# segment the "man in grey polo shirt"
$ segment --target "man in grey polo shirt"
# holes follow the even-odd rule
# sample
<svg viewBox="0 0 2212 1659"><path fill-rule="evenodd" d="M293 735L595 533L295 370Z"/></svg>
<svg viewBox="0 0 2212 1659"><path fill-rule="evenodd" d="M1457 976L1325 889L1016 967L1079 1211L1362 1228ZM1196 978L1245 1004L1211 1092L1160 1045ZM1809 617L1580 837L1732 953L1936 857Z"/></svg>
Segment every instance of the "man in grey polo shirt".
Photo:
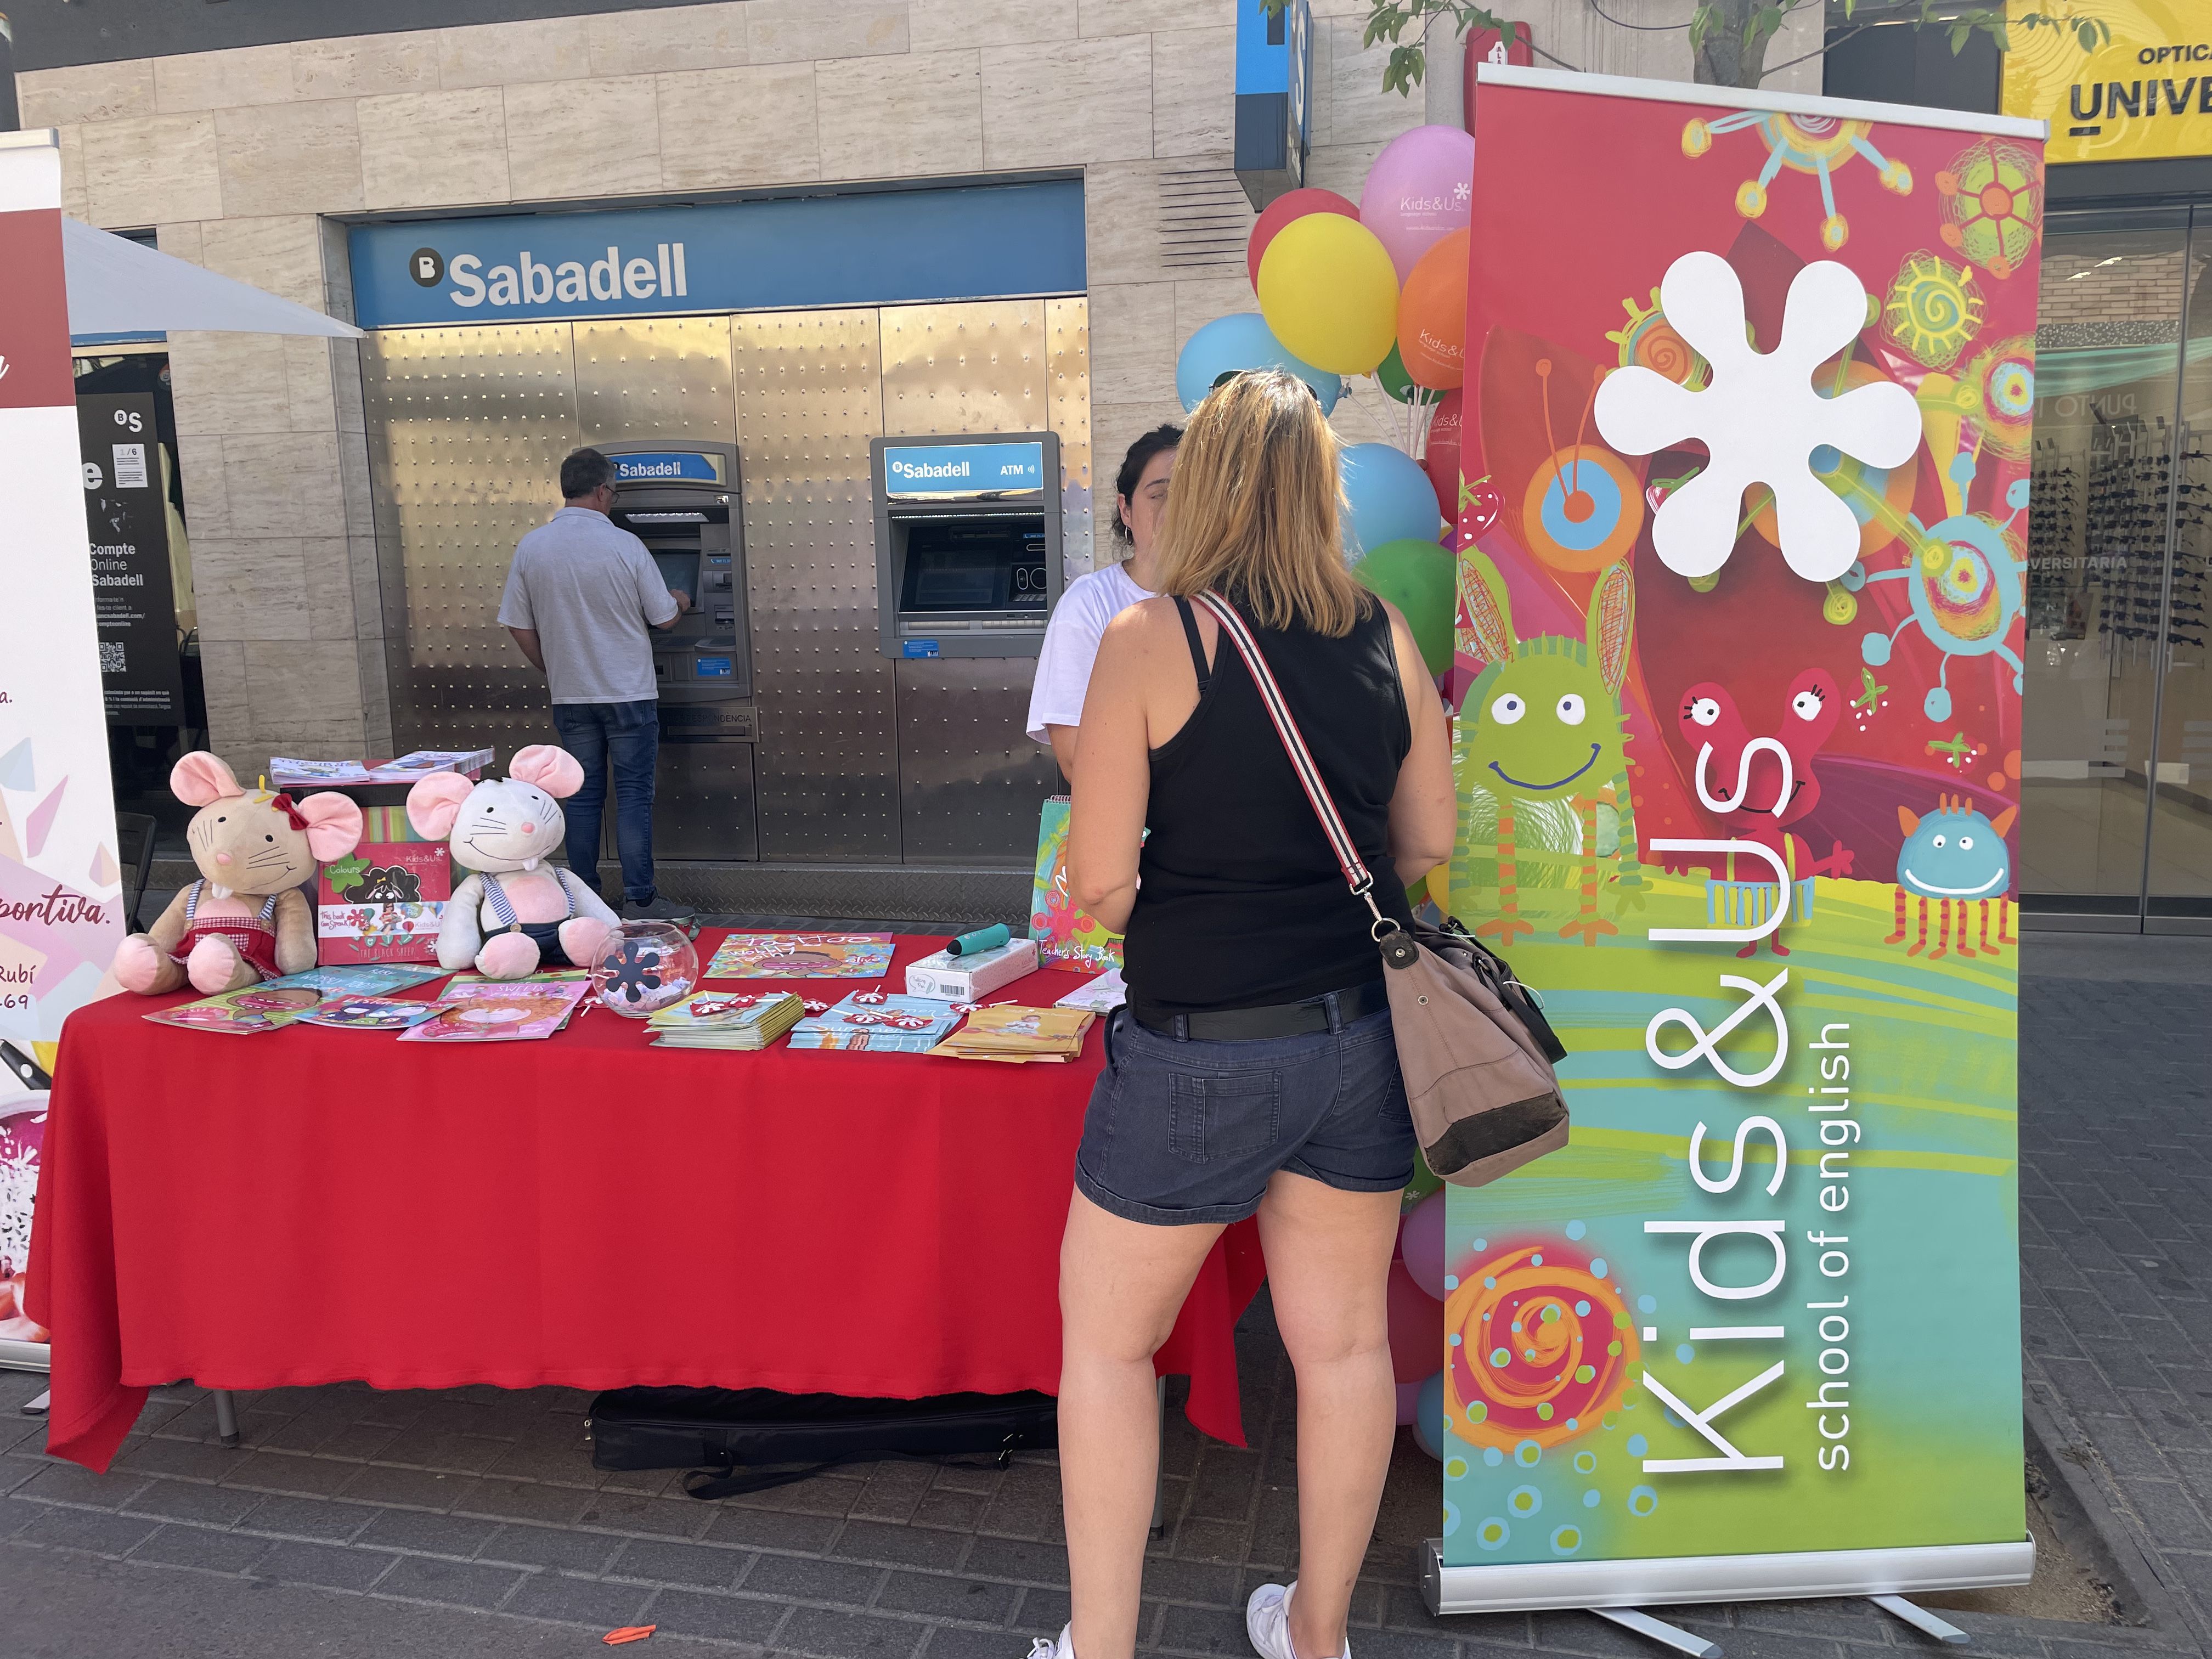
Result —
<svg viewBox="0 0 2212 1659"><path fill-rule="evenodd" d="M690 596L667 589L643 542L611 522L616 471L608 457L588 447L567 456L559 472L564 505L548 523L520 539L497 617L532 663L545 673L561 743L583 767L584 782L563 804L568 866L597 890L601 820L611 774L624 917L684 920L691 913L656 896L652 825L659 731L655 678L648 628L668 629L690 605Z"/></svg>

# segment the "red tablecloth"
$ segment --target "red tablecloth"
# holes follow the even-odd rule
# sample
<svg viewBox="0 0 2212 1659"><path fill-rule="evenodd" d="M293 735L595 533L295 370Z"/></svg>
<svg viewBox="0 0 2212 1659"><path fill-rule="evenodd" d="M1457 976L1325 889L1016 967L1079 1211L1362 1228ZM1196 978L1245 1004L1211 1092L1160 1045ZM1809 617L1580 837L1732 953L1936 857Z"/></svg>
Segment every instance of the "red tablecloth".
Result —
<svg viewBox="0 0 2212 1659"><path fill-rule="evenodd" d="M140 1017L157 1002L124 994L81 1009L65 1024L46 1132L30 1267L31 1310L54 1334L50 1450L104 1468L138 1414L146 1388L183 1378L235 1390L360 1379L379 1387L708 1385L884 1396L1057 1389L1057 1258L1084 1108L1103 1057L1096 1024L1079 1062L1016 1066L906 1055L810 1052L724 1053L650 1048L641 1024L597 1009L547 1042L437 1046L305 1026L240 1038L154 1024ZM1264 1273L1249 1223L1226 1234L1205 1265L1158 1366L1192 1378L1188 1416L1207 1433L1243 1443L1231 1328ZM994 995L1049 1004L1082 977L1047 971ZM939 939L901 939L890 988ZM811 981L785 986L831 1001L859 982Z"/></svg>

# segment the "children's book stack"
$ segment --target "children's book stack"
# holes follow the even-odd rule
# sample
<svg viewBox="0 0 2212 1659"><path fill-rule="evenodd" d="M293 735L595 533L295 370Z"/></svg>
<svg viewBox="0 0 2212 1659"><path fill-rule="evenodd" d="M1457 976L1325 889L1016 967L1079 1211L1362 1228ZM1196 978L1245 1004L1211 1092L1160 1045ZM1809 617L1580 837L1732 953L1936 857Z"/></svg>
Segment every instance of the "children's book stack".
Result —
<svg viewBox="0 0 2212 1659"><path fill-rule="evenodd" d="M1066 1062L1080 1056L1085 1034L1096 1015L1087 1010L1066 1007L1039 1008L1006 1003L978 1009L969 1016L965 1025L929 1052L939 1056L1020 1063L1032 1061Z"/></svg>
<svg viewBox="0 0 2212 1659"><path fill-rule="evenodd" d="M790 1045L793 1048L871 1050L879 1052L927 1053L951 1032L961 1017L944 1002L911 996L864 992L851 994L823 1012L801 1020L791 1029Z"/></svg>
<svg viewBox="0 0 2212 1659"><path fill-rule="evenodd" d="M588 976L578 970L498 981L458 974L445 988L430 1018L402 1032L400 1042L499 1042L545 1039L562 1030L591 989Z"/></svg>
<svg viewBox="0 0 2212 1659"><path fill-rule="evenodd" d="M699 995L653 1013L646 1022L655 1046L752 1051L767 1048L798 1022L805 1012L802 1000L792 993L773 992L750 994L714 992Z"/></svg>
<svg viewBox="0 0 2212 1659"><path fill-rule="evenodd" d="M144 1015L149 1021L190 1029L247 1035L276 1030L332 1003L376 997L442 976L443 969L382 963L366 963L315 968Z"/></svg>
<svg viewBox="0 0 2212 1659"><path fill-rule="evenodd" d="M731 933L721 941L705 974L706 978L796 978L835 977L881 979L889 973L895 945L890 934L779 933Z"/></svg>

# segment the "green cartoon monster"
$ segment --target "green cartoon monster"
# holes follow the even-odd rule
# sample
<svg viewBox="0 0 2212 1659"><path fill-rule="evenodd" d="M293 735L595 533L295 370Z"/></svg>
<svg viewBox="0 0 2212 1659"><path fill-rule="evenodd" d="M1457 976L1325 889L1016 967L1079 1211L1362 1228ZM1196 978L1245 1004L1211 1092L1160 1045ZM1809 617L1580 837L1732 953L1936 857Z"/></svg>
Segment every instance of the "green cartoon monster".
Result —
<svg viewBox="0 0 2212 1659"><path fill-rule="evenodd" d="M1459 584L1463 615L1458 647L1486 665L1467 694L1456 723L1455 769L1462 808L1449 878L1454 908L1471 910L1477 890L1496 888L1498 913L1474 930L1507 947L1537 927L1519 915L1520 886L1571 886L1579 876L1580 908L1559 933L1591 945L1619 927L1598 914L1599 860L1617 857L1623 895L1640 902L1642 882L1626 764L1620 693L1629 653L1633 612L1632 581L1626 563L1616 563L1600 574L1591 596L1585 638L1547 635L1522 641L1513 633L1506 582L1491 559L1470 548L1462 556Z"/></svg>

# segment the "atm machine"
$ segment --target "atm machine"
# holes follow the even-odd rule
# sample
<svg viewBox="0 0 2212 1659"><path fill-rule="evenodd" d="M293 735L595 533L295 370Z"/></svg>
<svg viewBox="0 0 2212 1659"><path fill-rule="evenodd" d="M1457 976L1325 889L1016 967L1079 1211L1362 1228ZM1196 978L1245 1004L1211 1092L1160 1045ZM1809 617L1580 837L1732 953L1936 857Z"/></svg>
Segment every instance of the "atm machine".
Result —
<svg viewBox="0 0 2212 1659"><path fill-rule="evenodd" d="M1059 601L1063 584L1059 441L1051 431L994 434L884 437L872 441L881 649L891 659L1036 657L1049 611Z"/></svg>
<svg viewBox="0 0 2212 1659"><path fill-rule="evenodd" d="M652 630L661 729L654 813L654 848L657 859L751 861L758 857L755 774L756 723L743 526L741 459L735 446L684 440L600 444L617 470L613 522L642 538L669 590L689 594L692 607L669 629ZM612 853L613 802L610 799L606 819L609 855Z"/></svg>

